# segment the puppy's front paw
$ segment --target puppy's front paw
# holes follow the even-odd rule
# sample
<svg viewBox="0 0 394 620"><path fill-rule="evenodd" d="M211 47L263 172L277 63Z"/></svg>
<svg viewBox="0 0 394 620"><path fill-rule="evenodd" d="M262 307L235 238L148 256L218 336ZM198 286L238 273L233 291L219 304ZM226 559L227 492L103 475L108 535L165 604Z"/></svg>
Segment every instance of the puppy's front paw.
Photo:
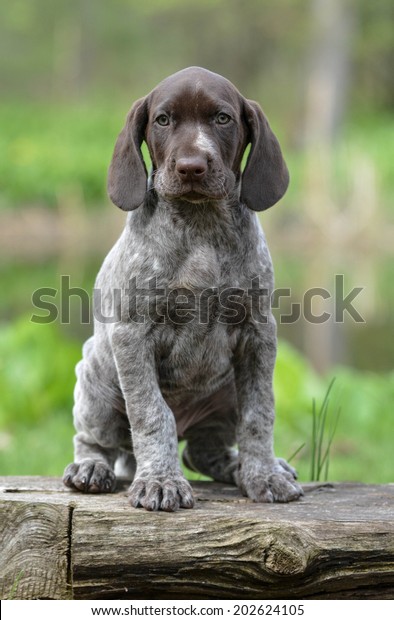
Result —
<svg viewBox="0 0 394 620"><path fill-rule="evenodd" d="M87 459L79 463L72 463L66 467L63 477L63 483L69 487L87 493L102 493L115 491L116 477L113 471L105 463L95 461L92 459Z"/></svg>
<svg viewBox="0 0 394 620"><path fill-rule="evenodd" d="M255 502L288 502L297 500L304 494L302 488L296 481L297 475L295 470L283 459L277 459L268 467L263 464L257 467L255 464L242 463L239 474L239 484L241 491Z"/></svg>
<svg viewBox="0 0 394 620"><path fill-rule="evenodd" d="M134 480L129 489L129 501L133 507L142 507L150 511L163 510L163 511L172 512L180 508L192 508L194 504L193 492L189 483L182 475L172 477L158 477L146 478L139 477Z"/></svg>

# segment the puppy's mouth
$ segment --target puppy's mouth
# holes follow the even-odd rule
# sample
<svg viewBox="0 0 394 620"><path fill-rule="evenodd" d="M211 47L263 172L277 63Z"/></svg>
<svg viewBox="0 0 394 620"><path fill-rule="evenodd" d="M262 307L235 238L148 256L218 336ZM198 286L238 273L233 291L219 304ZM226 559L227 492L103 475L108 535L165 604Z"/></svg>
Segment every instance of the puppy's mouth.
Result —
<svg viewBox="0 0 394 620"><path fill-rule="evenodd" d="M189 202L193 204L212 202L217 202L229 197L229 187L224 178L208 182L188 181L180 182L169 177L165 174L158 172L155 177L154 186L158 194L168 201L180 201Z"/></svg>
<svg viewBox="0 0 394 620"><path fill-rule="evenodd" d="M206 193L199 192L195 190L191 190L176 196L176 198L185 200L189 202L197 204L201 202L206 202L209 200L217 200L221 199L217 196Z"/></svg>
<svg viewBox="0 0 394 620"><path fill-rule="evenodd" d="M212 201L217 201L221 200L225 197L224 193L218 191L216 192L212 190L211 191L203 189L199 187L197 188L192 185L185 188L183 188L178 191L172 193L167 195L166 197L173 200L180 200L188 202L195 204Z"/></svg>

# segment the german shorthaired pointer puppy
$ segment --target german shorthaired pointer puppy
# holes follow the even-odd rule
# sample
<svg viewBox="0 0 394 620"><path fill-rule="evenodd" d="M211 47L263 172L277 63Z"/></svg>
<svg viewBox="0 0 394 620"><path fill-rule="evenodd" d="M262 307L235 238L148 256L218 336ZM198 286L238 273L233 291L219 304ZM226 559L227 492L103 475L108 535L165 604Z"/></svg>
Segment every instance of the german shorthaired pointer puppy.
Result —
<svg viewBox="0 0 394 620"><path fill-rule="evenodd" d="M74 414L75 426L75 461L65 469L64 483L71 488L90 493L113 491L115 484L115 469L134 477L129 492L131 506L168 511L194 506L193 491L182 473L178 458L178 437L187 440L183 458L187 466L220 482L238 485L243 494L257 502L289 502L303 495L292 467L273 453L274 402L272 380L276 351L276 325L268 304L274 281L271 259L256 213L277 203L288 187L288 172L278 143L258 103L245 99L228 80L203 68L191 67L172 75L132 106L116 144L109 171L108 190L113 203L129 213L123 234L106 258L97 278L94 294L95 334L84 344L82 361L77 365ZM149 180L140 149L143 140L148 145L152 166ZM249 143L250 149L245 169L241 172L242 158Z"/></svg>

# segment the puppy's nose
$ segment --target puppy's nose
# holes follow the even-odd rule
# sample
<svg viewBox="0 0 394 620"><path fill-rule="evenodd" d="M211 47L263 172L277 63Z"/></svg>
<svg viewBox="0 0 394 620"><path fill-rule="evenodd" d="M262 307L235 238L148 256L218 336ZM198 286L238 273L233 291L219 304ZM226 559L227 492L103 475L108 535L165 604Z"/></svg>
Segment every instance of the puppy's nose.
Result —
<svg viewBox="0 0 394 620"><path fill-rule="evenodd" d="M194 156L181 158L176 162L176 171L180 177L182 181L186 182L187 181L191 182L194 181L201 181L205 175L207 171L207 162L200 156Z"/></svg>

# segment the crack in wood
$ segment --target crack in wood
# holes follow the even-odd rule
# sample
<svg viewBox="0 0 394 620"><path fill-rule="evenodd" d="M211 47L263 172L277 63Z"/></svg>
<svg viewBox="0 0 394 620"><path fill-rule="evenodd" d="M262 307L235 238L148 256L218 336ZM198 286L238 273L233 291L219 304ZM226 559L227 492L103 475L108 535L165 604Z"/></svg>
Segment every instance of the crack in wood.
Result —
<svg viewBox="0 0 394 620"><path fill-rule="evenodd" d="M73 516L75 505L70 504L69 508L68 521L67 536L68 544L66 552L67 564L67 585L70 590L70 598L72 598L73 586L73 563L72 552L73 530Z"/></svg>

